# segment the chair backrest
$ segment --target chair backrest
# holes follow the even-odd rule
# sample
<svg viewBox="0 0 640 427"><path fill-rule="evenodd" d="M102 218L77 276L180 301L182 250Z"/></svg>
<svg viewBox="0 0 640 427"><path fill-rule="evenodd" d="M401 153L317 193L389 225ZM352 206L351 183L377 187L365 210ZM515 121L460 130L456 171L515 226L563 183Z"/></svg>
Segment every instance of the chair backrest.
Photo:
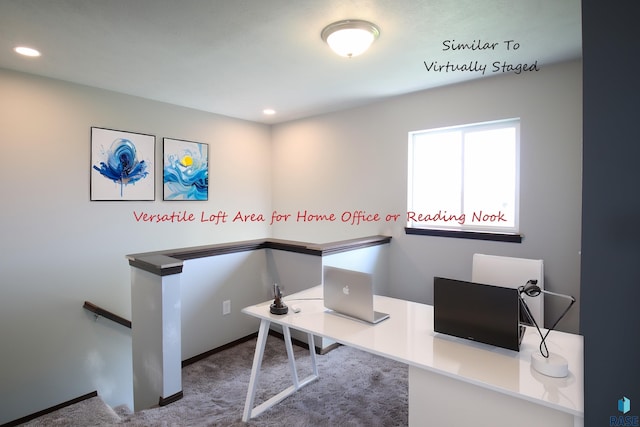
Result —
<svg viewBox="0 0 640 427"><path fill-rule="evenodd" d="M517 288L526 284L528 280L534 279L538 281L538 286L544 290L544 283L543 260L539 260L480 254L474 254L472 264L472 282L507 287ZM524 297L536 322L540 327L544 327L544 300L543 295L536 297Z"/></svg>

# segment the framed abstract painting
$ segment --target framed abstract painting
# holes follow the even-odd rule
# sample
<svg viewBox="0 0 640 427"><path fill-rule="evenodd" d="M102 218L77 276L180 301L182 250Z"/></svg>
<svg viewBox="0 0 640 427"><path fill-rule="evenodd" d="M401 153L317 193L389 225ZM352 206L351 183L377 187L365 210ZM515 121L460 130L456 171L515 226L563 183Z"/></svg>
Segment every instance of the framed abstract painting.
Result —
<svg viewBox="0 0 640 427"><path fill-rule="evenodd" d="M168 138L163 138L163 194L164 200L187 200L204 201L208 200L208 144Z"/></svg>
<svg viewBox="0 0 640 427"><path fill-rule="evenodd" d="M155 136L138 133L93 127L91 127L91 165L90 196L92 201L106 200L111 201L155 200L155 175L154 170L155 148Z"/></svg>

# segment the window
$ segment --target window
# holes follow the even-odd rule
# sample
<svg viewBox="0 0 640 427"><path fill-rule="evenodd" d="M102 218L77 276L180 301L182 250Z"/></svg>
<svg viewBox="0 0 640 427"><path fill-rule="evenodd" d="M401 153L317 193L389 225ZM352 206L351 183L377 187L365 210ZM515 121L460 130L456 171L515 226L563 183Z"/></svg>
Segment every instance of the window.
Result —
<svg viewBox="0 0 640 427"><path fill-rule="evenodd" d="M509 234L514 235L518 233L519 182L519 119L500 121L414 132L409 133L407 233L416 234L454 235L458 237L482 238L472 233L489 234ZM453 233L412 232L408 229L449 231Z"/></svg>

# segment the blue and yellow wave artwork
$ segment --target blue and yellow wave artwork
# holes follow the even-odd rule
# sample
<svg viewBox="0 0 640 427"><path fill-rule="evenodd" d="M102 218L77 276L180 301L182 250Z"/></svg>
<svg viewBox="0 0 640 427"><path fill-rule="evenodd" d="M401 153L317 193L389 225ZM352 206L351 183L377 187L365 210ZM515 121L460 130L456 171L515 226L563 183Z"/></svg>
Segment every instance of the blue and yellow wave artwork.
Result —
<svg viewBox="0 0 640 427"><path fill-rule="evenodd" d="M106 178L120 184L120 195L123 195L124 186L134 184L148 175L147 164L144 160L138 160L137 155L136 148L132 141L122 138L115 139L106 155L106 162L100 162L99 167L94 164L93 168Z"/></svg>
<svg viewBox="0 0 640 427"><path fill-rule="evenodd" d="M202 152L204 146L200 145L197 150L185 149L181 153L168 155L165 160L164 171L164 180L165 194L164 196L166 200L208 200L208 167L206 151Z"/></svg>

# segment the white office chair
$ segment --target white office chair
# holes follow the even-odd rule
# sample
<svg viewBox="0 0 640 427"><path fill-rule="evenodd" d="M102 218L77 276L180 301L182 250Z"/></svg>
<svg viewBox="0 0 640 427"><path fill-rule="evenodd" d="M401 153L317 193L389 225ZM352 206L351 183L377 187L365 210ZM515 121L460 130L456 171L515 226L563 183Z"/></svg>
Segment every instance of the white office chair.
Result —
<svg viewBox="0 0 640 427"><path fill-rule="evenodd" d="M528 280L534 279L538 281L538 286L544 290L543 260L539 260L509 257L480 254L474 254L472 264L472 282L507 287L517 288L526 284ZM544 324L544 298L540 297L534 298L523 295L526 302L535 320L541 328Z"/></svg>

